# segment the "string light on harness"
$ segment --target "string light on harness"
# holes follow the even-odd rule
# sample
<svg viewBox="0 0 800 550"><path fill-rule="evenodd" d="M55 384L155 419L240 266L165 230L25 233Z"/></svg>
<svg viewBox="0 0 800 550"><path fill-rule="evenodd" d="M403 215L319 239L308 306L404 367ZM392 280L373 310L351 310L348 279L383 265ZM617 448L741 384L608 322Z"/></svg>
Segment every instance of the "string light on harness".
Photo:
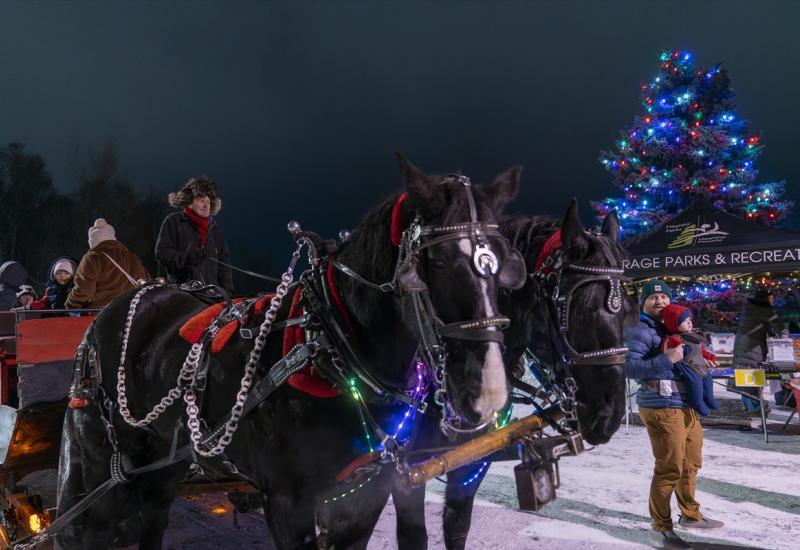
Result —
<svg viewBox="0 0 800 550"><path fill-rule="evenodd" d="M357 381L354 377L349 380L349 388L358 405L357 409L362 427L364 432L365 438L369 452L374 452L374 448L372 442L363 409L366 407L364 400L357 386Z"/></svg>
<svg viewBox="0 0 800 550"><path fill-rule="evenodd" d="M425 389L426 385L422 370L426 368L425 364L419 361L415 361L416 385L410 396L413 402L409 404L401 420L397 426L392 436L396 440L397 440L406 424L406 422L412 422L416 416L418 408L415 403L424 403L427 395Z"/></svg>
<svg viewBox="0 0 800 550"><path fill-rule="evenodd" d="M385 293L396 293L400 288L410 295L420 341L418 353L434 372L435 385L434 402L442 411L441 429L449 436L458 433L474 433L483 429L490 424L491 420L476 426L465 428L461 426L461 419L450 402L447 389L446 352L445 341L449 339L503 343L502 329L510 323L507 317L497 315L473 320L444 323L438 316L430 299L427 284L421 279L417 270L421 255L427 248L455 240L468 239L472 244L472 254L470 260L474 272L483 279L499 274L502 270L501 263L489 243L489 237L505 240L499 231L499 225L479 221L477 210L469 178L461 175L446 175L443 180L457 182L464 191L469 211L469 221L439 226L424 225L418 214L409 226L399 234L397 262L391 280L383 283L376 283L368 280L338 260L330 258L324 259L335 269L371 289ZM395 206L403 202L399 199Z"/></svg>

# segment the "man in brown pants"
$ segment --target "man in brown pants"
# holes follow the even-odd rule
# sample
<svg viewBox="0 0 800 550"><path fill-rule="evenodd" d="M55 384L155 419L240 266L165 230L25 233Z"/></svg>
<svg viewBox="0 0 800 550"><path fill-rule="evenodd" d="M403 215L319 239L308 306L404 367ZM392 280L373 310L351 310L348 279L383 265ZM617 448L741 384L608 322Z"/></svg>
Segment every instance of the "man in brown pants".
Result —
<svg viewBox="0 0 800 550"><path fill-rule="evenodd" d="M640 416L648 431L655 463L649 498L649 508L653 529L649 537L661 548L684 549L692 547L673 531L670 505L671 495L675 493L681 513L678 527L709 529L723 526L722 522L704 517L695 498L696 476L702 464L703 433L696 411L688 404L687 389L683 382L675 379L673 364L683 360L683 345L661 352L661 343L664 332L660 322L662 310L670 303L670 289L662 280L652 280L644 285L640 298L642 309L639 326L625 329L625 343L629 349L625 367L626 377L636 379L641 385L637 395Z"/></svg>

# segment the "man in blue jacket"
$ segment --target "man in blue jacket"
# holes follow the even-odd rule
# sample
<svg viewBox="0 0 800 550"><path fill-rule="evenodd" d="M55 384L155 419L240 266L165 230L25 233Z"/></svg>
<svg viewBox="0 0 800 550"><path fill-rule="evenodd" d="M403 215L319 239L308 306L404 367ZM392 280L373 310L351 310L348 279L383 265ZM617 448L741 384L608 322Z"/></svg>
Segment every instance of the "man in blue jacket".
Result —
<svg viewBox="0 0 800 550"><path fill-rule="evenodd" d="M626 377L637 380L641 386L636 397L641 419L648 431L655 463L649 498L649 510L652 520L651 540L663 548L682 549L691 547L673 531L670 505L671 495L675 493L681 513L679 526L685 528L714 528L723 526L722 522L705 518L695 497L696 476L702 462L703 433L696 411L689 405L685 385L675 378L673 364L682 361L684 352L683 346L668 348L666 352L660 352L664 330L661 324L661 313L670 302L671 289L662 280L651 280L643 286L640 297L641 310L639 326L625 329L625 343L629 349L625 366Z"/></svg>

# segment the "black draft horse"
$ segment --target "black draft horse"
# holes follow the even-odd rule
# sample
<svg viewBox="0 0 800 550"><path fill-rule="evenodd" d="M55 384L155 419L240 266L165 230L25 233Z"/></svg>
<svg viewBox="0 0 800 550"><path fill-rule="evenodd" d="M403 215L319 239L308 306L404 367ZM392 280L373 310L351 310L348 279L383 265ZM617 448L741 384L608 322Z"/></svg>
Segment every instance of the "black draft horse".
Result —
<svg viewBox="0 0 800 550"><path fill-rule="evenodd" d="M576 352L606 352L605 359L594 363L588 358L571 367L571 375L577 383L577 413L583 439L593 445L607 443L620 426L625 406L624 357L624 327L638 321L637 301L620 288L621 308L616 312L608 307L610 284L597 270L619 270L628 254L617 241L619 222L614 212L607 216L599 233L586 231L580 221L574 198L562 222L544 217L506 217L501 222L501 231L522 254L529 274L535 274L543 247L557 230L561 230L561 266L584 266L589 270L563 269L560 291L571 293L566 339ZM531 349L539 360L555 372L557 381L562 385L568 373L558 366L560 358L554 350L553 338L558 335L556 314L550 302L545 282L533 275L522 289L501 294L500 310L512 320L506 332L504 361L510 369L519 364L526 349ZM448 473L443 520L445 545L449 550L465 548L475 495L488 469L477 464L469 465ZM424 511L425 488L421 487L407 494L395 489L392 494L397 513L397 533L399 548L405 550L428 548ZM415 445L419 448L438 448L450 444L434 423L425 422Z"/></svg>
<svg viewBox="0 0 800 550"><path fill-rule="evenodd" d="M356 402L349 394L327 399L315 398L283 384L250 414L242 418L225 457L261 491L268 528L278 549L316 548L319 496L330 490L336 474L358 457L364 434ZM208 304L179 288L160 286L142 295L134 317L129 319L135 290L111 303L98 317L84 339L101 377L100 383L109 403L118 403L118 371L126 323L132 326L127 344L126 379L128 406L134 418L142 419L174 385L191 345L178 336L179 328ZM390 239L390 217L398 211L404 229L418 216L427 227L462 227L466 223L496 224L498 215L517 192L521 167L510 168L487 186L472 186L468 199L463 177L427 175L399 156L408 199L398 205L397 195L374 207L338 251L337 260L373 283L393 280L398 254ZM505 276L523 283L524 264L505 261L516 256L499 232L490 239L495 258L502 267L497 276L476 273L476 258L470 238L433 239L418 255L410 273L400 273L427 287L428 302L442 323L498 317L497 297ZM171 507L179 482L186 476L190 460L140 476L106 493L72 525L57 536L57 544L66 549L99 549L119 544L119 527L139 523L139 549L161 549ZM409 291L381 293L336 270L333 276L361 355L376 377L396 383L399 391L407 390L420 337ZM480 341L444 338L447 342L447 388L452 409L467 422L483 422L506 404L508 390L499 338ZM82 408L69 409L65 420L59 471L59 515L108 479L112 449L98 402ZM211 427L231 410L253 342L235 334L225 348L210 357L201 415ZM112 415L114 432L128 471L168 455L177 428L186 418L183 403L176 403L144 429L130 426L116 413ZM346 502L344 513L327 524L326 545L337 548L364 548L389 494L391 483L377 479ZM280 331L269 334L255 379L282 357ZM198 459L205 472L226 472L219 459ZM289 304L286 299L276 319L286 319ZM264 318L263 313L247 324L258 329ZM180 445L189 440L183 430Z"/></svg>

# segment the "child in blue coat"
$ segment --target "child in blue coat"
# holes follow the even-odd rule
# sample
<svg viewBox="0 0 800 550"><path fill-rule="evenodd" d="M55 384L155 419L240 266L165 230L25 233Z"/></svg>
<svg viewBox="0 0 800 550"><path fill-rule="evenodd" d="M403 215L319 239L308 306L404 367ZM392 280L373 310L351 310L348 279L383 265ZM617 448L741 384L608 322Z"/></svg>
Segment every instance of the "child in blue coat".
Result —
<svg viewBox="0 0 800 550"><path fill-rule="evenodd" d="M53 262L49 274L49 279L44 296L40 299L32 302L25 308L34 310L51 309L66 309L65 302L69 293L74 286L73 278L77 268L77 262L71 258L67 257L60 257Z"/></svg>
<svg viewBox="0 0 800 550"><path fill-rule="evenodd" d="M713 377L708 371L707 361L716 361L714 354L705 349L706 338L694 330L691 312L688 308L675 304L670 304L665 307L662 313L662 322L668 333L662 343L662 349L673 348L679 346L684 346L684 359L672 366L677 378L686 383L688 399L692 407L702 415L706 416L710 414L710 409L718 409L719 405L713 397Z"/></svg>

